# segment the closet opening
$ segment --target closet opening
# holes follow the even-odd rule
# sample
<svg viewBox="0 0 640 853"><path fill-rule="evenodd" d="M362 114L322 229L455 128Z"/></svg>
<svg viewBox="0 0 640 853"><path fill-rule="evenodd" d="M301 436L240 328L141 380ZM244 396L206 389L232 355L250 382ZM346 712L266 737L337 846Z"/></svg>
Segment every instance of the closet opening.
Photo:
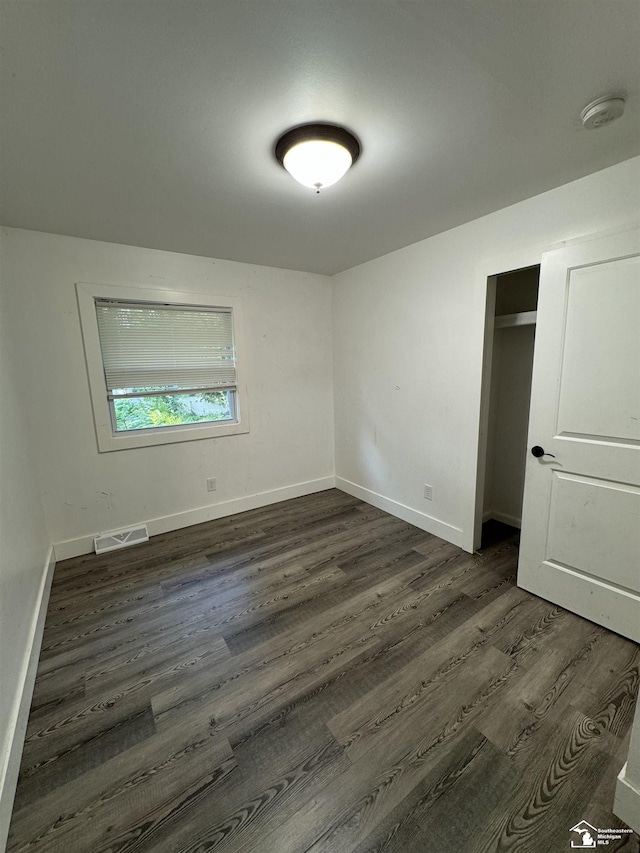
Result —
<svg viewBox="0 0 640 853"><path fill-rule="evenodd" d="M514 535L521 525L529 414L540 266L536 265L491 276L487 282L487 312L486 316L478 471L478 484L474 538L474 549L485 547L496 540Z"/></svg>

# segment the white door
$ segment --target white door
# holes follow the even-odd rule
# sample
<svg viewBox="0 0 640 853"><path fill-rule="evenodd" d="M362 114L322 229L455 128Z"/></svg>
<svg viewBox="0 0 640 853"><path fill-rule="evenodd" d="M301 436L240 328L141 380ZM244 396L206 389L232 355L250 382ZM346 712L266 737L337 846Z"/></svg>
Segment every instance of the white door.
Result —
<svg viewBox="0 0 640 853"><path fill-rule="evenodd" d="M640 642L640 230L634 230L552 251L543 256L540 282L518 580L519 586L634 640ZM532 448L545 451L545 456L533 456Z"/></svg>

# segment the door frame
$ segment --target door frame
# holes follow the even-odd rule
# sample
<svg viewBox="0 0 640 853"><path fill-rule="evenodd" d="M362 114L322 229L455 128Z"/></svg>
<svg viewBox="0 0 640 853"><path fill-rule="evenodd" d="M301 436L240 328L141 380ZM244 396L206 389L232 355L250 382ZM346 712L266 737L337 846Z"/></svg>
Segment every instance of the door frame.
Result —
<svg viewBox="0 0 640 853"><path fill-rule="evenodd" d="M484 296L484 330L477 449L472 549L476 551L480 548L481 542L483 518L489 419L495 321L496 284L498 276L539 265L543 254L547 249L536 247L496 257L478 267L478 278L480 291Z"/></svg>

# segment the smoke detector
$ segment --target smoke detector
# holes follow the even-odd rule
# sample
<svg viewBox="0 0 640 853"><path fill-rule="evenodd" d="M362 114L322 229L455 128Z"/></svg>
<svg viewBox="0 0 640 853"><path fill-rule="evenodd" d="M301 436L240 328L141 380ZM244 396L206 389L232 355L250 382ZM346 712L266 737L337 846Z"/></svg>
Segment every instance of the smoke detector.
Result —
<svg viewBox="0 0 640 853"><path fill-rule="evenodd" d="M625 102L625 98L619 94L615 96L606 96L595 100L589 104L582 110L581 115L582 122L585 129L597 129L621 117L624 111Z"/></svg>

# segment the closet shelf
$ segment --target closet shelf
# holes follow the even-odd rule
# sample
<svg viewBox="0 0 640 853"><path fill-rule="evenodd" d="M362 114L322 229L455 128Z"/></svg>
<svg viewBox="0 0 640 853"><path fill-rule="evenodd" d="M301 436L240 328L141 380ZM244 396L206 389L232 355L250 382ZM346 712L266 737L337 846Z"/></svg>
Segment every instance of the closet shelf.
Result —
<svg viewBox="0 0 640 853"><path fill-rule="evenodd" d="M495 316L495 328L503 328L516 326L531 325L536 323L537 311L529 311Z"/></svg>

